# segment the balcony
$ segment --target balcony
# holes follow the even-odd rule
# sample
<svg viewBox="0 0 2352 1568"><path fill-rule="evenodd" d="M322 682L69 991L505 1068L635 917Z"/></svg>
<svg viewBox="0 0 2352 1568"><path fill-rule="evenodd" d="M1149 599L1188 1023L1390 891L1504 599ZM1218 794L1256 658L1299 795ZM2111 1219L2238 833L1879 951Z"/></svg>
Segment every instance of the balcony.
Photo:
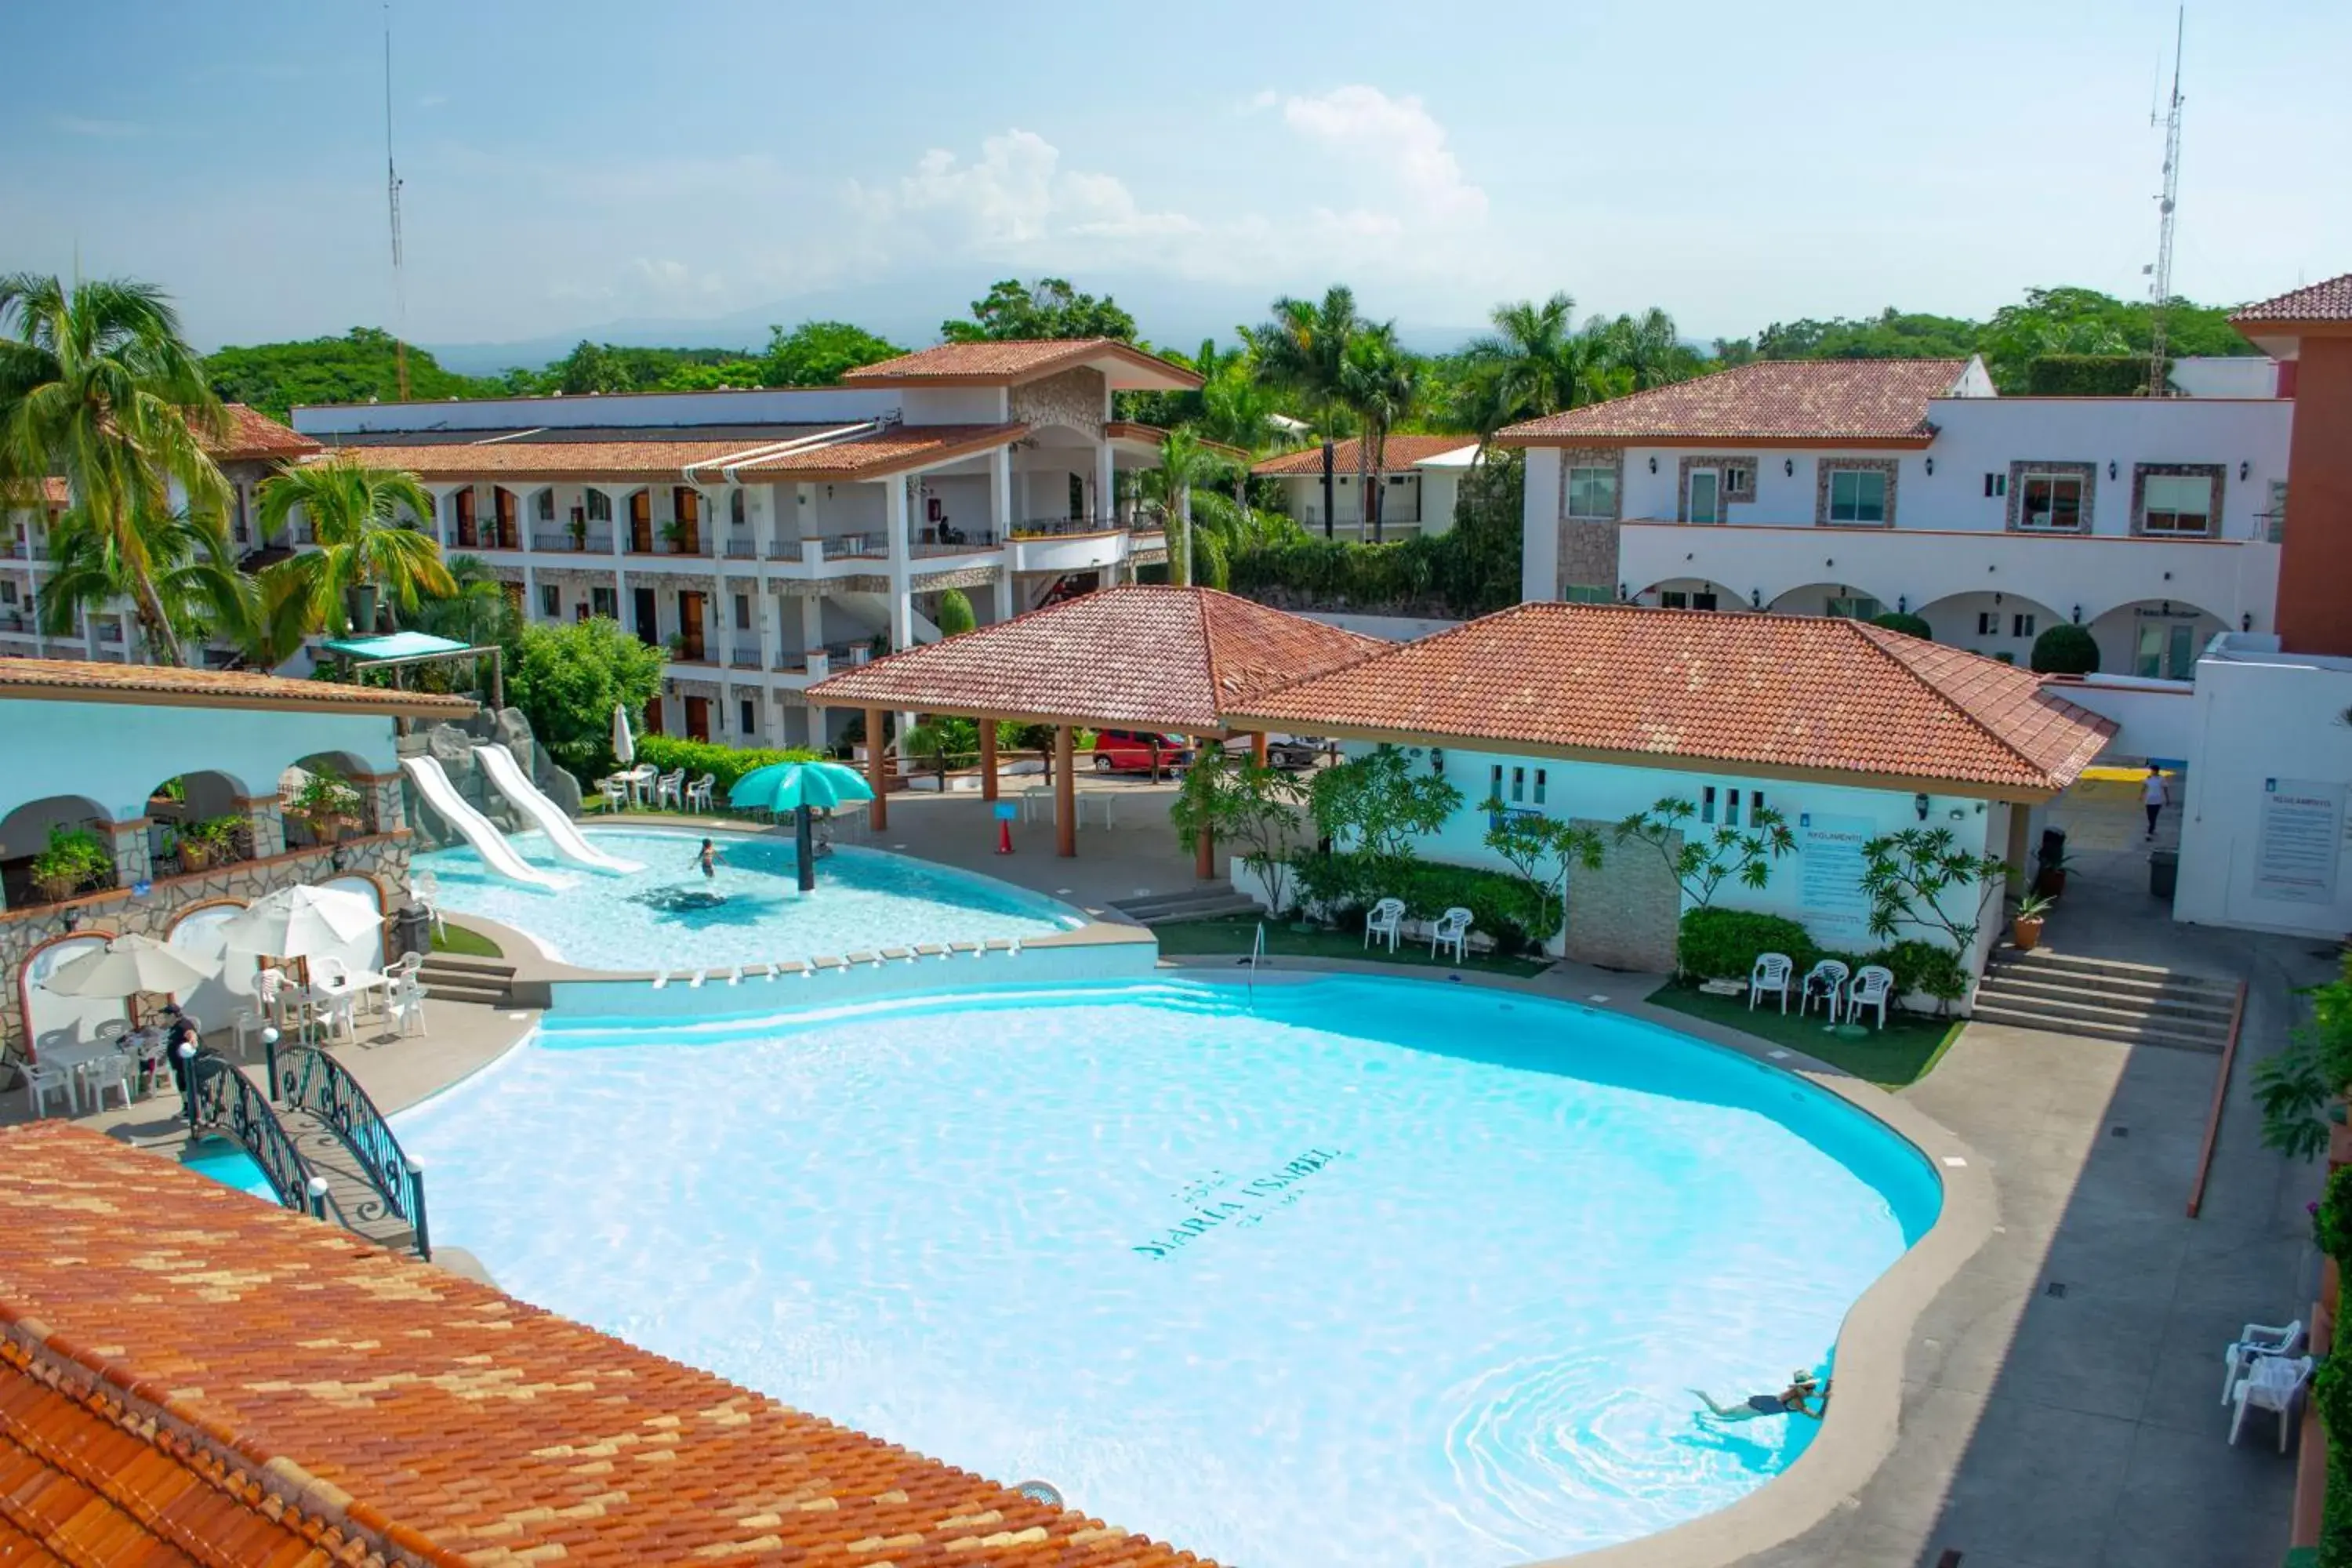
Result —
<svg viewBox="0 0 2352 1568"><path fill-rule="evenodd" d="M35 624L31 616L24 614L11 612L0 614L0 635L24 636L27 637L37 635Z"/></svg>
<svg viewBox="0 0 2352 1568"><path fill-rule="evenodd" d="M755 560L758 554L756 541L747 535L729 537L725 544L726 558L732 560Z"/></svg>
<svg viewBox="0 0 2352 1568"><path fill-rule="evenodd" d="M730 668L740 669L760 670L766 667L760 644L754 642L737 642L730 647Z"/></svg>
<svg viewBox="0 0 2352 1568"><path fill-rule="evenodd" d="M531 537L531 548L537 553L609 554L612 548L612 537L609 531L602 534L588 532L576 534L569 531L534 531Z"/></svg>
<svg viewBox="0 0 2352 1568"><path fill-rule="evenodd" d="M985 528L948 530L942 538L940 531L926 528L910 548L912 556L919 558L985 553L994 551L1002 543L994 531Z"/></svg>

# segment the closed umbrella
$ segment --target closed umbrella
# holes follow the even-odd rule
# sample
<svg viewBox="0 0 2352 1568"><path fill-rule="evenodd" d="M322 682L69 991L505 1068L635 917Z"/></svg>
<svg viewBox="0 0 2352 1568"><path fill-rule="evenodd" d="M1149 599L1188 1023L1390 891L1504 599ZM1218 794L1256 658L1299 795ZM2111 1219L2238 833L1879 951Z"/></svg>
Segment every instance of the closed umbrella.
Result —
<svg viewBox="0 0 2352 1568"><path fill-rule="evenodd" d="M812 812L873 799L871 785L855 769L828 762L790 762L770 764L745 773L730 788L729 805L740 809L766 809L780 815L788 809L795 813L799 889L804 892L814 888Z"/></svg>
<svg viewBox="0 0 2352 1568"><path fill-rule="evenodd" d="M60 965L40 983L44 989L61 995L117 999L144 993L174 994L190 990L215 975L220 966L201 967L170 947L141 935L130 933L113 938L101 949L81 954Z"/></svg>
<svg viewBox="0 0 2352 1568"><path fill-rule="evenodd" d="M373 901L352 891L304 885L278 890L260 899L218 928L225 947L243 952L287 957L304 957L338 951L361 937L381 928L382 915Z"/></svg>
<svg viewBox="0 0 2352 1568"><path fill-rule="evenodd" d="M634 763L635 757L634 740L623 703L616 701L612 714L612 750L618 763L625 767Z"/></svg>

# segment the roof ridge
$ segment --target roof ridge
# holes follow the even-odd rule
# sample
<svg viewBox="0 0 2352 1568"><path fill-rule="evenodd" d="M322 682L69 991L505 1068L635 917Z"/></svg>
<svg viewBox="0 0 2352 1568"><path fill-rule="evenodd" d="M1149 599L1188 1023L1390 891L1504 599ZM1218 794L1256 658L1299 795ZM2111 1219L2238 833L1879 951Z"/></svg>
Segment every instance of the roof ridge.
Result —
<svg viewBox="0 0 2352 1568"><path fill-rule="evenodd" d="M1914 663L1884 639L1900 637L1908 643L1921 640L1851 617L1822 617L1844 621L1870 647L1934 694L1938 701L1959 716L2006 753L2046 779L2052 771L1993 728L1951 693L1939 678ZM1980 657L1929 641L1927 646L1951 653ZM2014 665L2002 665L2004 668L2014 670Z"/></svg>

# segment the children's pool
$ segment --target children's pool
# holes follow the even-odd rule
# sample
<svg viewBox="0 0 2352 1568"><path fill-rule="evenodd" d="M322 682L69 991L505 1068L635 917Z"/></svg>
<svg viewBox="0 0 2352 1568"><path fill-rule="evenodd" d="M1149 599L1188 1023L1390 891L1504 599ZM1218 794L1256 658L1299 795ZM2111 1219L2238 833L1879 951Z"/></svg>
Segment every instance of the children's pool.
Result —
<svg viewBox="0 0 2352 1568"><path fill-rule="evenodd" d="M469 846L416 856L413 868L436 874L444 912L475 911L532 933L555 958L582 967L628 972L688 969L845 954L900 945L1044 935L1082 925L1085 917L1064 904L993 879L883 852L844 847L819 859L814 890L797 890L795 846L782 836L716 835L720 856L712 877L705 878L696 859L702 836L670 832L593 829L588 836L596 847L645 868L625 877L568 865L533 831L509 839L525 860L571 879L571 886L553 891L509 881L491 871Z"/></svg>
<svg viewBox="0 0 2352 1568"><path fill-rule="evenodd" d="M1337 977L1255 988L1183 982L1003 989L699 1026L558 1022L468 1083L395 1120L405 1147L431 1172L436 1239L473 1250L514 1293L789 1402L1007 1482L1042 1477L1085 1511L1250 1568L1508 1564L1626 1541L1727 1505L1787 1467L1816 1428L1782 1418L1727 1427L1697 1417L1694 1386L1731 1404L1826 1363L1847 1309L1935 1219L1941 1189L1927 1161L1879 1123L1800 1079L1668 1031L1563 1005L1444 984Z"/></svg>

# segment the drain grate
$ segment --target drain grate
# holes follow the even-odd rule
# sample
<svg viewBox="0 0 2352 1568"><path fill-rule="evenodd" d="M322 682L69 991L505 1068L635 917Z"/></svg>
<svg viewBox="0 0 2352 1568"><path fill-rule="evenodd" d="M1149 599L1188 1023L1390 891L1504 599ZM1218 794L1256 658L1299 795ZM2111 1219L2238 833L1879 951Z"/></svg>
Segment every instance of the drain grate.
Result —
<svg viewBox="0 0 2352 1568"><path fill-rule="evenodd" d="M2124 1138L2129 1136L2129 1129L2123 1125L2117 1125L2110 1128L2110 1137Z"/></svg>
<svg viewBox="0 0 2352 1568"><path fill-rule="evenodd" d="M2057 1281L2050 1281L2045 1287L2044 1296L2054 1298L2063 1298L2066 1293L2066 1287L2064 1283Z"/></svg>

